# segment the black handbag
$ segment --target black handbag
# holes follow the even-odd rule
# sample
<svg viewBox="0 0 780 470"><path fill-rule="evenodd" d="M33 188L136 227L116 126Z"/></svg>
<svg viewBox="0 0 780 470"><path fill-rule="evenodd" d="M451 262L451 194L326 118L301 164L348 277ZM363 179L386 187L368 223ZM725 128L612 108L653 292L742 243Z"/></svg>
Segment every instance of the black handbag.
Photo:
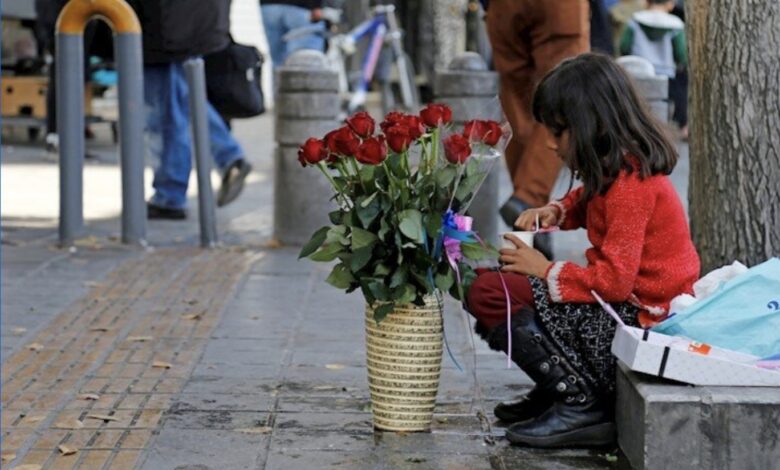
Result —
<svg viewBox="0 0 780 470"><path fill-rule="evenodd" d="M261 86L261 74L263 57L255 47L235 43L231 40L230 45L223 50L209 54L204 57L208 100L224 118L246 118L256 116L265 112L264 98Z"/></svg>

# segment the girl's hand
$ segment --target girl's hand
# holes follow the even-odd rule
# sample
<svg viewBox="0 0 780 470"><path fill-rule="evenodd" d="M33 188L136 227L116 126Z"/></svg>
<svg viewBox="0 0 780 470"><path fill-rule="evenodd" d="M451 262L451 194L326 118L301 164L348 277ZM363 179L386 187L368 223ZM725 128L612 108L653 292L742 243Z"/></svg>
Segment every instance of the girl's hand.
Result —
<svg viewBox="0 0 780 470"><path fill-rule="evenodd" d="M532 275L543 279L549 267L552 263L546 259L544 255L540 252L527 245L518 238L510 234L506 234L505 238L515 243L516 249L503 249L499 250L500 256L499 260L502 265L501 270L505 272L514 272L519 274Z"/></svg>
<svg viewBox="0 0 780 470"><path fill-rule="evenodd" d="M529 231L543 228L547 228L556 225L559 217L559 208L549 205L538 208L529 209L520 214L514 225L522 230ZM537 214L541 227L536 227Z"/></svg>

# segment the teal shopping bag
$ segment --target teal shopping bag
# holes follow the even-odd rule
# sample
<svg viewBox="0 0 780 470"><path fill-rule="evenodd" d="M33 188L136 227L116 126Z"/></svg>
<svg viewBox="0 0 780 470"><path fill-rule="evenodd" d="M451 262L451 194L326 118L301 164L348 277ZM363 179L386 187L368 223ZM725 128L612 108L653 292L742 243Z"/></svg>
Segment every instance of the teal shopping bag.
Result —
<svg viewBox="0 0 780 470"><path fill-rule="evenodd" d="M724 283L715 293L671 317L652 329L659 333L674 336L682 336L723 348L755 355L762 358L780 353L780 258L771 259Z"/></svg>

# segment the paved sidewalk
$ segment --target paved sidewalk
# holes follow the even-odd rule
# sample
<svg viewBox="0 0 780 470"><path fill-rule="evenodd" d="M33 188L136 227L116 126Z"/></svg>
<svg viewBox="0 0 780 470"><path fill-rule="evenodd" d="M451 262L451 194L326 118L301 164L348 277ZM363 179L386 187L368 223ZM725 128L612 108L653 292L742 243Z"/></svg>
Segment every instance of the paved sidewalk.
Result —
<svg viewBox="0 0 780 470"><path fill-rule="evenodd" d="M297 258L297 248L275 248L270 242L272 205L271 121L266 117L236 123L236 131L256 169L241 199L217 212L223 247L208 252L198 248L196 205L188 222L149 222L150 249L125 247L115 241L119 227L115 216L90 220L87 235L72 251L56 248L56 221L48 218L3 218L2 305L2 437L3 469L31 463L45 469L307 469L312 468L377 469L524 469L625 468L624 461L612 462L614 450L532 450L509 446L492 419L493 404L524 392L530 381L515 367L507 371L504 357L488 350L478 340L474 351L468 322L456 303L448 302L445 309L446 332L453 354L466 371L460 373L446 354L433 429L429 434L376 433L372 431L365 363L362 298L357 294L347 295L323 282L330 267ZM36 165L51 166L36 149L16 148L14 158L3 163L3 172L28 158ZM115 174L115 156L108 149L102 162L87 164ZM477 410L484 409L493 426L489 433L477 417ZM582 251L582 243L559 244L560 252ZM56 188L42 182L40 189L56 202ZM59 445L78 452L64 456Z"/></svg>

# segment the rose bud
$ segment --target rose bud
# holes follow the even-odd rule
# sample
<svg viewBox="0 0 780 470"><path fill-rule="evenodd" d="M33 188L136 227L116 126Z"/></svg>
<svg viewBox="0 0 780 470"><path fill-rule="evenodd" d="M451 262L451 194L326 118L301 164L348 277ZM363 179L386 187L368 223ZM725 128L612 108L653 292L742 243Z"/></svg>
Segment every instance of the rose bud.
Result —
<svg viewBox="0 0 780 470"><path fill-rule="evenodd" d="M415 140L422 136L425 132L425 127L420 117L415 115L407 115L402 119L401 124L407 128L412 139Z"/></svg>
<svg viewBox="0 0 780 470"><path fill-rule="evenodd" d="M371 116L367 112L361 111L346 119L346 122L349 128L358 136L362 138L367 138L374 134L375 126L375 122Z"/></svg>
<svg viewBox="0 0 780 470"><path fill-rule="evenodd" d="M384 136L367 138L360 145L355 156L360 163L372 165L376 165L382 163L387 156L387 147Z"/></svg>
<svg viewBox="0 0 780 470"><path fill-rule="evenodd" d="M458 134L454 134L444 140L443 144L446 158L450 163L457 164L465 162L471 154L471 148L469 142L463 135Z"/></svg>
<svg viewBox="0 0 780 470"><path fill-rule="evenodd" d="M310 138L298 149L298 160L304 168L308 164L312 165L316 164L327 157L328 152L324 142L322 140L314 138Z"/></svg>
<svg viewBox="0 0 780 470"><path fill-rule="evenodd" d="M411 134L410 135L411 130L402 124L398 124L389 128L385 132L388 146L396 153L401 153L407 150L408 148L414 140Z"/></svg>
<svg viewBox="0 0 780 470"><path fill-rule="evenodd" d="M480 120L470 120L464 125L463 136L467 138L471 142L481 142L484 140L485 136L489 130L489 128L486 121Z"/></svg>
<svg viewBox="0 0 780 470"><path fill-rule="evenodd" d="M324 138L325 143L331 153L342 155L351 156L355 155L360 144L359 140L352 132L348 126L344 126L336 130L329 132Z"/></svg>
<svg viewBox="0 0 780 470"><path fill-rule="evenodd" d="M420 117L425 125L430 128L437 127L440 125L449 123L451 121L452 115L450 108L442 104L430 104L420 111Z"/></svg>
<svg viewBox="0 0 780 470"><path fill-rule="evenodd" d="M498 142L502 136L502 130L498 122L490 120L485 122L488 128L488 130L482 139L484 143L490 146L495 146Z"/></svg>
<svg viewBox="0 0 780 470"><path fill-rule="evenodd" d="M380 124L380 128L385 132L391 127L403 121L405 117L404 113L394 111L389 113L385 116L384 121Z"/></svg>

